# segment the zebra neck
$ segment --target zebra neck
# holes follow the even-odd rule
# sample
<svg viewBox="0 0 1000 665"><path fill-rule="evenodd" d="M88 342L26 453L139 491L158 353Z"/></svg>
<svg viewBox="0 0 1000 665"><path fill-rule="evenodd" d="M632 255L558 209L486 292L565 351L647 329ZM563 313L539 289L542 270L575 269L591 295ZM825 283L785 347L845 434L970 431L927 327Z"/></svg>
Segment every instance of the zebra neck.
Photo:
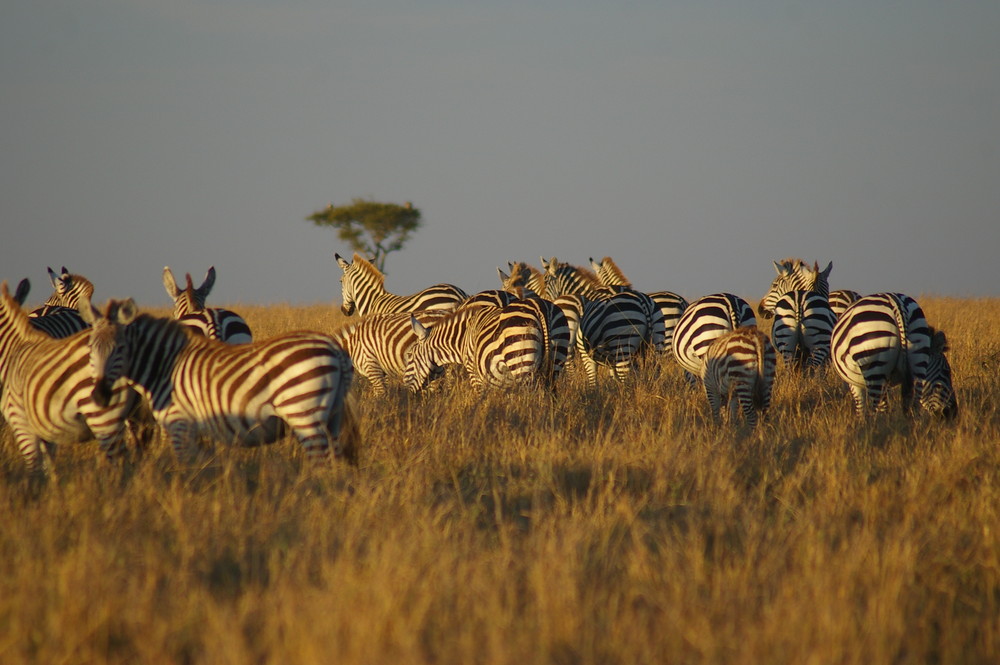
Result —
<svg viewBox="0 0 1000 665"><path fill-rule="evenodd" d="M181 353L190 341L178 324L165 319L156 319L151 317L137 320L129 326L129 343L132 356L124 373L127 378L154 396L169 392L172 379L172 374Z"/></svg>

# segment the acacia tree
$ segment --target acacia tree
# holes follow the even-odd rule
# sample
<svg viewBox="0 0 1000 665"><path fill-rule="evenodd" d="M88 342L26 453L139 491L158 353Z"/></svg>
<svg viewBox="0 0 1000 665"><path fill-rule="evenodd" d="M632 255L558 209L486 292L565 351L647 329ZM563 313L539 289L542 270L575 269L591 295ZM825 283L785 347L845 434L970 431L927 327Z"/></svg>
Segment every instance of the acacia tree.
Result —
<svg viewBox="0 0 1000 665"><path fill-rule="evenodd" d="M358 253L371 257L373 264L383 273L385 258L388 253L401 249L409 237L421 226L421 212L408 201L402 205L355 198L350 205L335 206L331 203L325 208L315 212L306 218L319 226L330 226L336 228L340 239L346 242Z"/></svg>

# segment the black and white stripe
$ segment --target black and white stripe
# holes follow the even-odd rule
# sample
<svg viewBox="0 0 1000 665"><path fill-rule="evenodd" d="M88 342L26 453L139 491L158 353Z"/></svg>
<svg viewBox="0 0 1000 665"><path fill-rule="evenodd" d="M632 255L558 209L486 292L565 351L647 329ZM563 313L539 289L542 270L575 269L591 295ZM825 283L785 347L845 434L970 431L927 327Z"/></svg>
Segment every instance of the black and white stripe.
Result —
<svg viewBox="0 0 1000 665"><path fill-rule="evenodd" d="M681 315L689 304L683 297L672 291L664 290L646 293L653 301L663 317L664 331L663 352L672 355L673 339L675 329ZM591 265L598 279L602 285L610 287L632 287L632 283L610 257L604 257L599 263L590 258Z"/></svg>
<svg viewBox="0 0 1000 665"><path fill-rule="evenodd" d="M98 439L101 449L110 459L124 451L125 419L136 402L136 395L122 383L109 385L106 401L101 406L90 397L95 384L89 368L89 331L82 331L63 339L55 339L35 328L17 301L8 293L7 282L0 285L0 385L3 389L0 408L12 432L18 449L30 469L50 468L50 447Z"/></svg>
<svg viewBox="0 0 1000 665"><path fill-rule="evenodd" d="M651 348L653 332L650 326L649 297L634 291L625 291L600 300L586 300L577 336L577 351L584 367L589 385L596 386L598 366L608 367L617 380L623 380L647 348Z"/></svg>
<svg viewBox="0 0 1000 665"><path fill-rule="evenodd" d="M763 297L758 307L758 314L764 318L770 318L773 314L775 304L780 297L789 291L800 290L811 290L829 296L829 284L828 279L832 269L832 260L822 272L815 261L812 267L800 259L790 259L773 262L777 275L767 292Z"/></svg>
<svg viewBox="0 0 1000 665"><path fill-rule="evenodd" d="M759 415L764 417L770 405L771 393L775 371L775 350L767 336L755 326L737 328L718 337L709 344L705 352L701 376L713 419L717 424L720 420L720 409L727 402L731 407L731 421L735 421L737 408L741 407L747 426L756 427Z"/></svg>
<svg viewBox="0 0 1000 665"><path fill-rule="evenodd" d="M227 309L205 307L206 300L215 282L216 274L214 266L209 268L202 285L194 289L190 273L186 273L186 284L183 290L179 287L169 267L163 269L163 282L166 292L174 300L173 317L182 324L201 336L231 344L240 344L252 342L252 334L249 326L241 316Z"/></svg>
<svg viewBox="0 0 1000 665"><path fill-rule="evenodd" d="M54 338L64 338L87 328L88 324L84 320L79 311L74 308L48 305L35 311L45 311L41 315L34 312L28 314L30 325L35 328ZM26 278L21 280L16 289L13 298L22 307L30 290L30 281Z"/></svg>
<svg viewBox="0 0 1000 665"><path fill-rule="evenodd" d="M830 337L836 320L826 296L816 291L797 290L788 292L776 301L774 309L774 318L771 329L771 336L774 346L783 357L786 364L798 367L818 368L825 364L830 355Z"/></svg>
<svg viewBox="0 0 1000 665"><path fill-rule="evenodd" d="M400 296L386 291L384 285L385 276L371 263L355 253L352 262L348 262L338 254L334 254L338 264L344 273L341 278L342 292L342 312L349 317L356 311L362 315L373 313L410 312L425 310L441 310L452 311L469 296L459 287L449 284L438 284L408 296Z"/></svg>
<svg viewBox="0 0 1000 665"><path fill-rule="evenodd" d="M680 318L674 332L673 352L676 360L685 371L696 377L702 374L702 359L709 345L717 338L740 327L757 325L752 308L744 299L730 293L717 293L697 299L686 308Z"/></svg>
<svg viewBox="0 0 1000 665"><path fill-rule="evenodd" d="M375 395L385 395L387 377L401 379L405 371L407 349L418 339L410 322L411 312L372 314L359 321L334 332L332 336L350 355L356 372L368 379ZM438 310L411 313L424 327L430 329L441 319L448 316L450 312Z"/></svg>
<svg viewBox="0 0 1000 665"><path fill-rule="evenodd" d="M463 366L473 387L480 390L488 386L506 386L529 383L539 379L544 355L543 324L540 319L522 308L478 306L469 308L461 308L438 322L429 331L414 318L410 320L418 339L408 350L404 382L411 392L418 392L426 388L428 381L446 365L455 364Z"/></svg>
<svg viewBox="0 0 1000 665"><path fill-rule="evenodd" d="M146 399L154 418L168 437L179 460L190 457L197 437L206 435L216 442L253 446L274 442L289 432L295 435L310 461L324 461L332 454L356 462L358 435L352 409L347 399L354 372L349 354L329 335L308 331L294 331L263 341L245 344L227 344L197 336L176 321L137 313L133 302L111 303L103 314L96 312L91 338L91 364L95 379L94 399L101 402L110 383L122 376Z"/></svg>
<svg viewBox="0 0 1000 665"><path fill-rule="evenodd" d="M43 316L62 308L79 309L82 302L89 302L93 299L94 287L89 280L81 275L69 273L64 265L60 274L56 274L51 267L47 267L49 278L53 288L53 293L46 299L43 306L32 311L31 316Z"/></svg>
<svg viewBox="0 0 1000 665"><path fill-rule="evenodd" d="M878 413L888 409L888 389L890 385L900 385L905 408L909 408L915 400L928 412L949 417L957 415L957 402L951 383L950 367L944 354L947 344L943 334L929 327L922 309L912 297L897 293L878 293L861 298L848 308L834 326L831 341L832 363L839 376L847 382L853 397L856 411L861 414L873 407Z"/></svg>
<svg viewBox="0 0 1000 665"><path fill-rule="evenodd" d="M836 319L838 319L849 306L858 300L861 296L858 292L851 290L842 289L831 291L829 295L829 305Z"/></svg>

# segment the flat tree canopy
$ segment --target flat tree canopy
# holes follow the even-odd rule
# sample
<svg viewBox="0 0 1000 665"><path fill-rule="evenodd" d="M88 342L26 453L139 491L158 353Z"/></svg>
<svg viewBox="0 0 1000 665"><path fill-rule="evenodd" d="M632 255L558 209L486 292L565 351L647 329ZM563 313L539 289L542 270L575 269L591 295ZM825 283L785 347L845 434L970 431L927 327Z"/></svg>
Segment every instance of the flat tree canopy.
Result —
<svg viewBox="0 0 1000 665"><path fill-rule="evenodd" d="M348 243L355 252L371 257L372 263L383 273L386 254L400 249L421 224L421 212L408 201L402 205L355 198L350 205L335 206L331 203L327 207L312 214L306 218L319 226L330 226L336 228L340 239Z"/></svg>

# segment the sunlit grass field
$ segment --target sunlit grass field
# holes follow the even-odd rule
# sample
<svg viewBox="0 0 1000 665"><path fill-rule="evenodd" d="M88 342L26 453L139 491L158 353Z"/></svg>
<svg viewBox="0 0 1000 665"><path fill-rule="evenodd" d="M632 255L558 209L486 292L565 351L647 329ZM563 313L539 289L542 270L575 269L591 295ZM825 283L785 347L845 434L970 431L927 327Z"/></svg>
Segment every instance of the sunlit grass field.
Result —
<svg viewBox="0 0 1000 665"><path fill-rule="evenodd" d="M257 449L217 448L215 458L201 468L180 467L162 441L118 467L100 459L94 443L58 449L55 479L43 483L29 477L6 429L0 436L0 663L365 664L819 664L1000 663L1000 301L921 297L929 322L948 333L961 417L952 425L902 414L897 391L892 413L862 422L855 418L846 386L831 372L807 379L779 368L770 416L757 433L711 425L703 392L688 386L673 361L655 359L621 386L606 378L594 390L569 371L553 397L538 391L474 393L454 374L434 393L414 398L399 389L376 401L357 380L364 445L359 466L309 470L295 441ZM261 339L297 327L331 331L347 322L335 306L234 305Z"/></svg>

